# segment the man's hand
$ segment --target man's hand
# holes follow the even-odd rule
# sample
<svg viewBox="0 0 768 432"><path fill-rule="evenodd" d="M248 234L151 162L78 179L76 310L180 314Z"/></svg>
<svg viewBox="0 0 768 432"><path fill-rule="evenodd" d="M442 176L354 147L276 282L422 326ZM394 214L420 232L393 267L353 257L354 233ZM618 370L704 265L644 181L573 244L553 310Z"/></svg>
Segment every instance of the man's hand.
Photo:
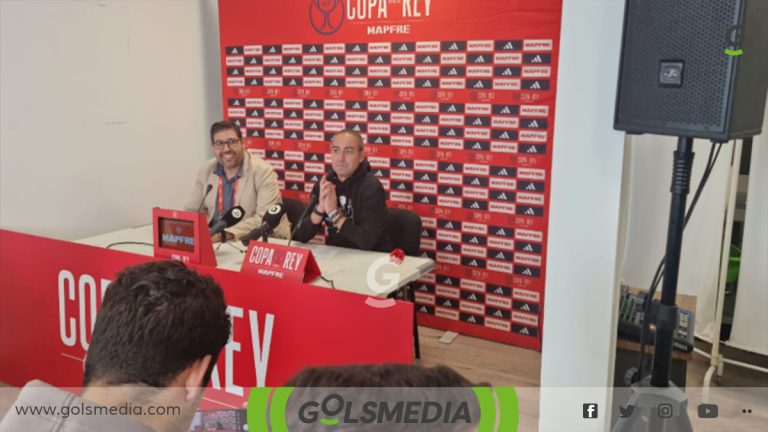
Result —
<svg viewBox="0 0 768 432"><path fill-rule="evenodd" d="M321 184L321 190L325 189L324 190L324 195L321 191L321 199L323 203L323 207L325 212L330 212L333 210L338 208L338 204L336 192L336 186L331 182L325 180L325 184Z"/></svg>

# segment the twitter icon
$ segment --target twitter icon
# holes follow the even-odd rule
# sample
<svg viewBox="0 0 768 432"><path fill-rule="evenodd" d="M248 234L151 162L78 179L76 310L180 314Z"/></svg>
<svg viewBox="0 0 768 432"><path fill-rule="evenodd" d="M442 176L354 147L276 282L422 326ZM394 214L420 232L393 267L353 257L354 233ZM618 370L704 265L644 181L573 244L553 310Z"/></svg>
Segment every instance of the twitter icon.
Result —
<svg viewBox="0 0 768 432"><path fill-rule="evenodd" d="M635 408L634 405L629 405L625 407L623 407L619 405L620 417L622 418L626 418L630 417L633 413Z"/></svg>

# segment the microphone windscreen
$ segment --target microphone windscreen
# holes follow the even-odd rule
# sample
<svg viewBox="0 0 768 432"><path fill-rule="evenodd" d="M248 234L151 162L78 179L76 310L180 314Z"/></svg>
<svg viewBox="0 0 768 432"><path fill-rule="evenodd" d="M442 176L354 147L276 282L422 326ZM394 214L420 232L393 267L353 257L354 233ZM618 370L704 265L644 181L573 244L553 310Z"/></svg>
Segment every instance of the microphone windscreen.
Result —
<svg viewBox="0 0 768 432"><path fill-rule="evenodd" d="M244 209L240 206L235 206L225 213L223 219L226 223L226 227L229 227L240 222L243 218L245 214Z"/></svg>
<svg viewBox="0 0 768 432"><path fill-rule="evenodd" d="M263 223L268 225L272 230L279 224L282 217L285 213L285 209L282 204L276 203L269 208L265 214L263 218Z"/></svg>

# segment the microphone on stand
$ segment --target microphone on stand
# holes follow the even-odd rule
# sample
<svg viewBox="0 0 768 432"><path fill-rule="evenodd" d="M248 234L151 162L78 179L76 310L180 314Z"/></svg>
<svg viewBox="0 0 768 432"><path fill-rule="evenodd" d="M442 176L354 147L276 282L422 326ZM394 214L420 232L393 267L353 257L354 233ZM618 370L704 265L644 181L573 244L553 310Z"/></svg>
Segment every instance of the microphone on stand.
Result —
<svg viewBox="0 0 768 432"><path fill-rule="evenodd" d="M197 213L200 213L204 205L205 200L210 192L212 190L213 186L212 184L207 184L207 187L203 197L198 208Z"/></svg>
<svg viewBox="0 0 768 432"><path fill-rule="evenodd" d="M240 206L236 206L225 212L221 219L216 224L212 226L210 230L211 236L213 236L223 232L224 229L236 224L242 220L245 214L244 209Z"/></svg>
<svg viewBox="0 0 768 432"><path fill-rule="evenodd" d="M261 237L262 241L267 242L267 238L279 224L285 212L283 205L278 203L271 206L264 215L262 225L254 229L241 238L242 244L246 247L252 240L256 240Z"/></svg>

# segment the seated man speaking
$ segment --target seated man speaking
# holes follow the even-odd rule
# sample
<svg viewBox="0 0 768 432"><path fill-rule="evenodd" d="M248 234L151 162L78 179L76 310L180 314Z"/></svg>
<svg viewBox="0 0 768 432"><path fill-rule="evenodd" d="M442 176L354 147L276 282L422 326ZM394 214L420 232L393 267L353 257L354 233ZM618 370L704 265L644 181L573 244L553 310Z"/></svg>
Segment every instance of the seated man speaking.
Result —
<svg viewBox="0 0 768 432"><path fill-rule="evenodd" d="M241 206L245 213L244 218L236 224L224 230L226 240L238 240L252 230L261 226L264 213L274 204L282 202L275 171L268 163L246 151L241 130L236 124L230 121L222 121L212 124L210 132L211 140L215 157L207 162L198 172L194 189L184 209L191 212L206 211L211 224L218 222L225 213L236 206ZM285 215L278 226L273 228L272 236L280 238L289 238L291 228ZM215 236L214 242L219 241L219 236Z"/></svg>
<svg viewBox="0 0 768 432"><path fill-rule="evenodd" d="M332 139L330 149L332 164L332 172L315 185L310 194L319 196L318 203L307 218L303 221L294 236L298 241L307 242L325 226L327 230L327 244L342 247L389 252L391 247L385 228L385 220L387 212L384 189L379 181L370 171L370 165L365 159L363 140L360 134L354 131L346 129L335 134Z"/></svg>

